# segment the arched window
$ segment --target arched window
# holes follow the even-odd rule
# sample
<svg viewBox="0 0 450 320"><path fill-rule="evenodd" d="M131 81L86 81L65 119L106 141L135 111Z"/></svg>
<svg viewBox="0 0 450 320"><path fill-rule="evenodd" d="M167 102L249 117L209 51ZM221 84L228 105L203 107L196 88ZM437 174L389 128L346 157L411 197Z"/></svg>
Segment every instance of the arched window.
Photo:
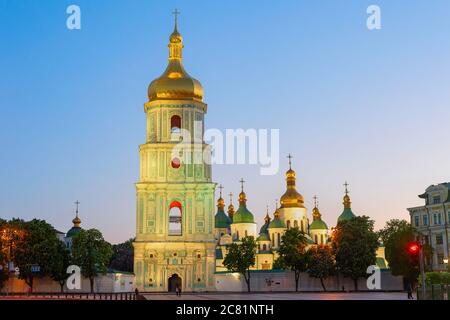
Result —
<svg viewBox="0 0 450 320"><path fill-rule="evenodd" d="M296 220L294 220L294 227L297 228L298 228L298 221Z"/></svg>
<svg viewBox="0 0 450 320"><path fill-rule="evenodd" d="M174 201L170 204L169 209L169 235L182 235L182 207L181 203L177 201Z"/></svg>
<svg viewBox="0 0 450 320"><path fill-rule="evenodd" d="M291 224L290 220L287 220L286 225L287 225L287 229L290 229L290 224Z"/></svg>
<svg viewBox="0 0 450 320"><path fill-rule="evenodd" d="M171 117L171 133L180 133L181 131L181 117L177 115L175 115Z"/></svg>
<svg viewBox="0 0 450 320"><path fill-rule="evenodd" d="M318 237L319 236L315 235L315 241L317 245L318 243Z"/></svg>
<svg viewBox="0 0 450 320"><path fill-rule="evenodd" d="M273 233L271 237L272 243L272 247L275 247L275 234Z"/></svg>
<svg viewBox="0 0 450 320"><path fill-rule="evenodd" d="M324 239L324 235L322 233L321 238L321 244L324 244L325 243Z"/></svg>
<svg viewBox="0 0 450 320"><path fill-rule="evenodd" d="M245 237L248 237L248 233L246 229L245 232Z"/></svg>
<svg viewBox="0 0 450 320"><path fill-rule="evenodd" d="M239 240L239 232L237 229L236 234L236 239Z"/></svg>
<svg viewBox="0 0 450 320"><path fill-rule="evenodd" d="M304 225L302 220L301 225L301 231L304 232Z"/></svg>
<svg viewBox="0 0 450 320"><path fill-rule="evenodd" d="M280 246L281 240L280 241L281 237L281 234L279 233L278 232L277 237L278 246Z"/></svg>
<svg viewBox="0 0 450 320"><path fill-rule="evenodd" d="M263 244L263 249L264 251L267 250L267 245L265 244Z"/></svg>

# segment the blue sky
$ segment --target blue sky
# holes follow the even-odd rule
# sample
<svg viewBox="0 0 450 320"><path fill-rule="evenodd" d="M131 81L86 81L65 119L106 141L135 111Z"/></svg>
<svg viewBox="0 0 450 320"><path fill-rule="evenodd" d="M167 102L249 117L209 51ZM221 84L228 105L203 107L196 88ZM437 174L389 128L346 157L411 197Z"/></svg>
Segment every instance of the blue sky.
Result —
<svg viewBox="0 0 450 320"><path fill-rule="evenodd" d="M180 9L179 29L184 38L184 64L189 73L201 81L209 107L206 122L208 128L280 128L282 168L277 176L260 176L257 166L218 165L213 168L214 181L222 183L226 192L239 193L239 178L245 177L249 208L261 223L267 203L272 213L274 200L284 192L285 156L291 151L298 178L298 190L305 196L307 208L311 208L313 194L318 194L323 219L332 227L342 210L343 182L349 180L354 212L371 216L379 229L388 218L408 218L406 208L422 204L417 196L429 185L449 180L450 63L449 20L450 3L446 0L422 1L210 1L78 0L14 1L0 0L0 109L0 178L0 217L43 218L64 232L70 228L74 212L73 202L78 199L83 227L101 229L108 241L117 242L133 236L135 223L135 189L139 168L138 145L145 141L145 116L143 110L148 84L163 72L167 61L167 41L173 27L172 9ZM66 7L71 4L80 5L83 29L71 31L66 28ZM372 3L381 7L382 30L370 31L366 28L366 9Z"/></svg>

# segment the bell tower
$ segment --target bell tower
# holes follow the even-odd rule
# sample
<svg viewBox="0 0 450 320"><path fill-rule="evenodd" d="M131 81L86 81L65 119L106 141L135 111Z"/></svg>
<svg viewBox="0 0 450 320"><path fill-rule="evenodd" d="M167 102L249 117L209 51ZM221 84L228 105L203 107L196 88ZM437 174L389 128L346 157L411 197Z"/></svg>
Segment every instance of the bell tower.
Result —
<svg viewBox="0 0 450 320"><path fill-rule="evenodd" d="M137 203L136 210L136 239L134 243L134 270L136 277L136 286L142 292L175 290L175 286L180 286L183 291L215 291L214 273L215 269L214 209L214 197L215 185L212 181L209 161L210 149L203 141L204 117L207 111L207 106L203 101L203 89L199 81L193 78L185 71L182 62L183 39L178 31L177 18L178 11L175 11L175 28L169 39L169 49L168 66L162 75L151 82L148 88L148 101L143 105L146 116L146 143L140 146L140 177L136 187Z"/></svg>

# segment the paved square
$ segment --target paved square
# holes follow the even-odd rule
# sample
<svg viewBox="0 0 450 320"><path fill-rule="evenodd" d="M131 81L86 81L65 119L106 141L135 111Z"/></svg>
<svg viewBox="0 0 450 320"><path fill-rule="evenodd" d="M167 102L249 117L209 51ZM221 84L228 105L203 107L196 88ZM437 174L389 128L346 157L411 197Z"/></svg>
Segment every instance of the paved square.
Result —
<svg viewBox="0 0 450 320"><path fill-rule="evenodd" d="M311 293L290 293L286 292L282 293L267 292L263 293L201 293L197 294L187 293L178 298L175 294L162 293L158 294L143 294L149 300L231 300L407 300L407 294L402 292L366 292L344 293L339 292L321 293L317 292Z"/></svg>

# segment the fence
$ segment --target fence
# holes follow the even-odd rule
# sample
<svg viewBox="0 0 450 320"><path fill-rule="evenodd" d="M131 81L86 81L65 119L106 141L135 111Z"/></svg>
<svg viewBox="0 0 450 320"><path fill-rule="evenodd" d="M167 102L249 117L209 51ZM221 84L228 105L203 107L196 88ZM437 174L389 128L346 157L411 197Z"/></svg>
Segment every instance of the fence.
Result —
<svg viewBox="0 0 450 320"><path fill-rule="evenodd" d="M113 293L66 293L44 292L39 292L35 293L0 293L0 299L5 298L40 299L52 299L59 300L57 299L70 300L141 300L141 295L137 295L133 292Z"/></svg>
<svg viewBox="0 0 450 320"><path fill-rule="evenodd" d="M450 286L446 285L430 285L426 287L424 298L423 296L422 298L422 291L421 287L417 287L417 299L420 300L450 300Z"/></svg>

